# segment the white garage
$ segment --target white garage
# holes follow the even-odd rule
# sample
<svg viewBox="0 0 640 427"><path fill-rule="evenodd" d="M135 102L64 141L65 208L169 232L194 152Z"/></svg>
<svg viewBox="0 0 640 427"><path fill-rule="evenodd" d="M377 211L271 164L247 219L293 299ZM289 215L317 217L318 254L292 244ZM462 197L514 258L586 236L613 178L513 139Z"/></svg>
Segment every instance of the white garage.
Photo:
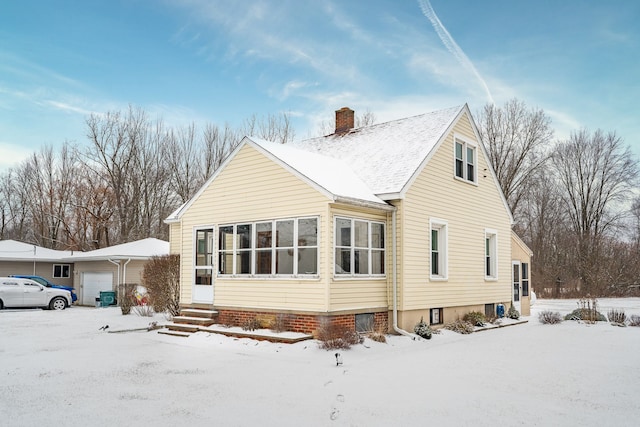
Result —
<svg viewBox="0 0 640 427"><path fill-rule="evenodd" d="M113 272L82 272L82 305L95 305L95 299L100 297L100 291L113 291Z"/></svg>

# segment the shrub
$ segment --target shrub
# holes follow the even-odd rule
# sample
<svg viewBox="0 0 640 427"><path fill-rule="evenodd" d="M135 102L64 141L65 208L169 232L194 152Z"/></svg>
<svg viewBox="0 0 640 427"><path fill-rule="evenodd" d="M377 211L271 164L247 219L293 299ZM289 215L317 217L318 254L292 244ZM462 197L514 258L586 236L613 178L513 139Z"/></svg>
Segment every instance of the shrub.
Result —
<svg viewBox="0 0 640 427"><path fill-rule="evenodd" d="M473 311L464 315L463 320L470 323L475 326L481 327L485 326L486 320L486 316L482 313L477 311Z"/></svg>
<svg viewBox="0 0 640 427"><path fill-rule="evenodd" d="M470 323L463 320L456 320L455 322L451 323L445 325L444 328L458 333L464 334L468 334L473 333L475 329L474 325Z"/></svg>
<svg viewBox="0 0 640 427"><path fill-rule="evenodd" d="M134 284L124 284L119 286L119 292L118 301L120 305L121 311L124 316L130 314L132 306L136 305L135 304L135 298L133 294L135 289L138 286Z"/></svg>
<svg viewBox="0 0 640 427"><path fill-rule="evenodd" d="M640 326L640 315L631 315L629 319L629 326L633 326L637 327Z"/></svg>
<svg viewBox="0 0 640 427"><path fill-rule="evenodd" d="M519 311L515 308L514 304L512 303L507 312L507 317L511 319L518 320L520 316L520 315Z"/></svg>
<svg viewBox="0 0 640 427"><path fill-rule="evenodd" d="M547 324L554 324L561 323L562 321L562 317L560 313L558 312L554 312L547 310L539 313L538 318L540 322L540 323Z"/></svg>
<svg viewBox="0 0 640 427"><path fill-rule="evenodd" d="M612 309L608 311L608 318L610 323L623 324L625 324L627 317L623 309L619 310L615 309Z"/></svg>
<svg viewBox="0 0 640 427"><path fill-rule="evenodd" d="M180 309L179 305L180 289L179 279L180 269L179 263L180 259L179 255L172 254L164 256L154 256L144 267L142 279L142 284L146 288L153 306L156 312L168 311L174 316L178 316Z"/></svg>
<svg viewBox="0 0 640 427"><path fill-rule="evenodd" d="M366 336L370 339L377 342L386 343L386 334L388 330L388 326L386 322L382 322L375 330L367 333Z"/></svg>
<svg viewBox="0 0 640 427"><path fill-rule="evenodd" d="M606 321L607 319L600 313L592 309L588 309L578 308L564 317L565 320L581 320L587 322Z"/></svg>
<svg viewBox="0 0 640 427"><path fill-rule="evenodd" d="M144 317L153 317L155 313L153 307L150 305L138 305L133 307L134 312L139 316Z"/></svg>
<svg viewBox="0 0 640 427"><path fill-rule="evenodd" d="M433 331L432 330L428 324L424 321L423 317L421 317L421 320L416 324L414 328L414 332L419 336L426 339L431 339Z"/></svg>
<svg viewBox="0 0 640 427"><path fill-rule="evenodd" d="M334 349L348 349L353 345L362 343L363 339L356 331L341 325L333 323L329 320L323 320L320 325L317 332L317 338L320 342L320 348L329 350Z"/></svg>
<svg viewBox="0 0 640 427"><path fill-rule="evenodd" d="M286 314L280 313L276 314L276 315L272 325L272 329L273 331L278 333L286 331L288 322L290 317Z"/></svg>
<svg viewBox="0 0 640 427"><path fill-rule="evenodd" d="M248 319L241 324L241 328L245 331L254 331L261 328L261 321L256 318L250 318L252 319Z"/></svg>

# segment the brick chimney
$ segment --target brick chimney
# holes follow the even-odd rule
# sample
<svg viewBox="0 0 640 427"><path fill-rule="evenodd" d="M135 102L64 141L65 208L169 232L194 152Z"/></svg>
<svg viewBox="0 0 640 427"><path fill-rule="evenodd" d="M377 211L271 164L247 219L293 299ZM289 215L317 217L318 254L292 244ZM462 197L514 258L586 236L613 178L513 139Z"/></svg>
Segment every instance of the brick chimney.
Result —
<svg viewBox="0 0 640 427"><path fill-rule="evenodd" d="M339 110L336 110L336 124L335 133L337 134L344 133L354 128L354 111L347 107L344 107Z"/></svg>

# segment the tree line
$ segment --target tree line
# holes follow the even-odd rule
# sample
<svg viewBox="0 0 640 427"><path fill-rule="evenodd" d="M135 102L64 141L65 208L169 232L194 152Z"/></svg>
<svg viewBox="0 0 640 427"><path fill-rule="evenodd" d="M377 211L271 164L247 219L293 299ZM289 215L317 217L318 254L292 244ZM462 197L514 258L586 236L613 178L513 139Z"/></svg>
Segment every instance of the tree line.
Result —
<svg viewBox="0 0 640 427"><path fill-rule="evenodd" d="M614 131L579 129L573 131L567 139L554 139L550 119L541 109L529 108L521 101L513 99L501 106L488 104L477 114L478 126L500 184L514 216L514 229L530 247L534 253L532 264L534 286L539 295L547 297L578 296L611 296L637 294L640 283L640 219L639 164L629 147Z"/></svg>
<svg viewBox="0 0 640 427"><path fill-rule="evenodd" d="M152 119L139 107L126 110L91 115L86 118L87 144L77 145L66 142L57 150L46 146L0 176L0 238L18 240L53 249L89 250L149 237L168 240L168 227L162 222L174 210L189 199L214 172L246 134L281 143L292 141L296 135L288 114L249 117L238 127L208 123L203 126L168 127L159 119ZM541 109L532 108L514 98L501 106L489 104L475 114L478 127L500 185L514 216L514 229L535 253L532 263L533 286L540 296L625 295L640 284L640 194L638 190L639 164L630 149L616 133L599 130L577 129L566 139L555 139L550 117ZM373 124L375 115L368 111L356 118L356 126ZM331 121L318 125L318 133L329 134L334 130Z"/></svg>
<svg viewBox="0 0 640 427"><path fill-rule="evenodd" d="M128 111L121 111L93 114L86 118L87 145L75 145L66 141L59 150L46 146L0 176L0 238L18 240L53 249L74 250L90 250L149 237L168 240L168 227L162 222L174 210L189 199L220 165L227 155L237 146L244 134L282 143L291 141L295 136L288 113L263 117L251 116L238 127L208 123L199 129L195 124L177 128L166 127L161 120L153 120L140 108L129 107Z"/></svg>

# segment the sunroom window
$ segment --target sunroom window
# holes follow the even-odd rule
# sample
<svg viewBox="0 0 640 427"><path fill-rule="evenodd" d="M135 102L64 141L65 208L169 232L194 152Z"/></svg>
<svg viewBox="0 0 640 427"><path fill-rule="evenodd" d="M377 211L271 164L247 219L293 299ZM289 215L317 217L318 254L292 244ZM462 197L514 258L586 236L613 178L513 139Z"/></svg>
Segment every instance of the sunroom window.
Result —
<svg viewBox="0 0 640 427"><path fill-rule="evenodd" d="M219 246L218 250L219 264L219 275L276 275L280 276L315 275L318 271L318 218L313 218L295 218L279 220L271 220L245 224L226 225L219 227Z"/></svg>
<svg viewBox="0 0 640 427"><path fill-rule="evenodd" d="M351 218L335 218L335 274L342 276L362 276L385 275L385 223L376 222Z"/></svg>

